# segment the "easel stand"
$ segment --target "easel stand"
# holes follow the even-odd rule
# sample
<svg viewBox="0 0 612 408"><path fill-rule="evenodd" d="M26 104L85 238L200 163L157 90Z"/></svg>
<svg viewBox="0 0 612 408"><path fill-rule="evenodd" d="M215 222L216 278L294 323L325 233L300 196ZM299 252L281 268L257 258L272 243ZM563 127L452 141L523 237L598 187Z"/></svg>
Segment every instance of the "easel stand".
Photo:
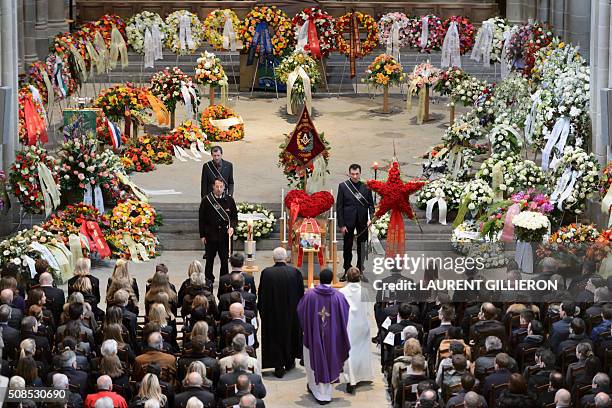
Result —
<svg viewBox="0 0 612 408"><path fill-rule="evenodd" d="M337 96L340 97L340 95L342 91L342 87L345 74L347 65L349 64L349 58L348 55L343 66L342 74ZM358 87L357 74L354 79L355 83L354 92L356 95L358 92L357 85Z"/></svg>
<svg viewBox="0 0 612 408"><path fill-rule="evenodd" d="M450 109L450 117L449 122L451 127L454 124L455 120L455 104L451 102Z"/></svg>
<svg viewBox="0 0 612 408"><path fill-rule="evenodd" d="M258 75L259 68L260 62L260 55L258 55L256 65L253 76L251 90L250 95L252 99L256 79ZM277 80L274 68L274 63L270 61L270 63L272 70L274 81L275 87L276 99L279 99L278 86ZM267 58L265 62L267 68L269 60Z"/></svg>
<svg viewBox="0 0 612 408"><path fill-rule="evenodd" d="M327 93L329 94L329 88L327 79L326 74L326 68L323 61L323 57L321 57L321 58L319 61L320 68L323 81L326 88Z"/></svg>

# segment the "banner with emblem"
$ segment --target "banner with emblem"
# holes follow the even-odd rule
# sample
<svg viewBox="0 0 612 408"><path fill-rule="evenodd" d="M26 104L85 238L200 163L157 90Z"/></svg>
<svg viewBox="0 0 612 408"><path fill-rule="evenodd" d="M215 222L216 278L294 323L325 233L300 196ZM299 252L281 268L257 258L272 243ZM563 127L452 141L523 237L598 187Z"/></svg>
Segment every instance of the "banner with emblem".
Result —
<svg viewBox="0 0 612 408"><path fill-rule="evenodd" d="M285 149L289 153L296 158L296 160L305 166L326 150L326 148L317 131L307 109L304 108L295 128Z"/></svg>

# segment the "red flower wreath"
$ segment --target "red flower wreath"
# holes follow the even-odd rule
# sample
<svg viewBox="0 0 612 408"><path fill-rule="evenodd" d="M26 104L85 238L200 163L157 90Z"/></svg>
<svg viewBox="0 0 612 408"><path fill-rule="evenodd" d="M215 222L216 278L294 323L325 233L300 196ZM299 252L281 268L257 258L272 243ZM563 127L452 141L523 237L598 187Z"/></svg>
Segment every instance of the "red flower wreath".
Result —
<svg viewBox="0 0 612 408"><path fill-rule="evenodd" d="M457 25L460 42L460 51L461 55L466 54L473 47L475 39L475 30L473 25L467 17L457 16L452 16L443 22L443 26L445 33L449 27L451 22L455 21Z"/></svg>
<svg viewBox="0 0 612 408"><path fill-rule="evenodd" d="M292 190L287 193L284 200L286 208L291 209L292 205L296 204L299 205L299 216L307 218L315 218L331 208L334 203L334 197L329 191L322 191L314 193L311 196L302 190Z"/></svg>
<svg viewBox="0 0 612 408"><path fill-rule="evenodd" d="M378 46L379 42L379 31L378 26L373 17L367 14L359 12L355 12L359 26L361 32L364 28L367 33L367 36L365 40L361 41L361 57L365 56ZM350 46L349 41L344 38L343 34L349 34L350 28L351 14L350 12L338 18L336 22L336 31L337 35L336 40L336 45L339 52L346 55L350 54Z"/></svg>

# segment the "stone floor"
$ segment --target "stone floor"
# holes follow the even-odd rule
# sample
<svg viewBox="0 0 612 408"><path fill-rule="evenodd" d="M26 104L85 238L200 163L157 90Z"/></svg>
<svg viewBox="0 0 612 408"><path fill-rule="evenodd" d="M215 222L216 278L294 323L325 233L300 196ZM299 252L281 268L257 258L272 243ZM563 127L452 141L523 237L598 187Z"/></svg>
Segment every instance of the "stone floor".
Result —
<svg viewBox="0 0 612 408"><path fill-rule="evenodd" d="M274 376L271 370L264 371L264 381L267 391L265 402L268 407L280 408L291 407L309 407L316 406L316 401L306 392L306 376L303 367L297 365L296 369L289 371L283 379L279 379ZM373 366L374 381L370 384L366 383L358 387L356 394L352 395L344 393L345 385L336 384L333 396L333 407L365 407L375 401L379 408L388 404L383 378L380 372L380 353L376 346L372 343L371 354L363 358L371 358ZM129 273L137 279L141 294L141 310L144 310L143 292L146 282L153 275L156 263L165 263L169 268L171 282L178 287L187 276L187 268L189 263L195 259L201 259L202 252L178 251L176 252L163 252L160 257L146 263L129 263ZM113 260L94 263L93 272L101 281L101 298L105 299L106 283L112 272L114 264ZM262 251L257 254L256 264L263 267L271 264L271 251ZM372 317L371 321L372 333L376 326ZM256 284L259 284L259 274L255 273ZM214 271L219 271L217 265ZM105 309L105 304L100 306Z"/></svg>

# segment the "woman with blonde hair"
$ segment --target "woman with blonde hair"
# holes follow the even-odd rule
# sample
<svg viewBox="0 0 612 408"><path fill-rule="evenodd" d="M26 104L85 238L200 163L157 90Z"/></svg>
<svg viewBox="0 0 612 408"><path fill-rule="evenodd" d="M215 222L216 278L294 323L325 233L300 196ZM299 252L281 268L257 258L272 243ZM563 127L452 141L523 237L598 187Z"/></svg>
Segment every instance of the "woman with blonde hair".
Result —
<svg viewBox="0 0 612 408"><path fill-rule="evenodd" d="M119 323L105 323L103 333L103 340L113 340L117 342L117 350L118 357L122 353L124 357L122 361L126 362L133 363L135 359L135 355L130 344L125 342L124 337L123 339L124 327ZM127 335L127 328L126 333Z"/></svg>
<svg viewBox="0 0 612 408"><path fill-rule="evenodd" d="M210 379L207 375L207 366L201 361L197 360L192 362L191 362L187 369L185 376L185 379L183 379L183 387L188 386L186 379L190 373L197 372L201 377L203 381L203 387L209 387L213 384Z"/></svg>
<svg viewBox="0 0 612 408"><path fill-rule="evenodd" d="M108 278L107 285L107 292L109 287L110 288L112 281L122 279L124 279L131 283L132 291L135 295L137 300L140 300L139 293L139 289L138 284L136 279L130 276L128 269L128 260L124 259L117 259L116 263L113 271L111 277Z"/></svg>
<svg viewBox="0 0 612 408"><path fill-rule="evenodd" d="M178 344L176 340L177 334L176 323L171 321L175 317L168 313L164 305L160 303L155 303L151 305L148 316L148 322L158 324L161 330L162 335L165 335L167 339L169 338L173 347L177 352L179 349Z"/></svg>
<svg viewBox="0 0 612 408"><path fill-rule="evenodd" d="M135 398L132 406L140 406L144 405L146 401L151 400L155 400L159 402L160 407L164 408L169 406L167 397L163 393L157 376L148 372L142 379L138 393Z"/></svg>
<svg viewBox="0 0 612 408"><path fill-rule="evenodd" d="M90 274L91 262L90 258L81 258L76 261L74 272L74 276L68 280L68 295L78 291L74 286L77 281L81 277L90 281L92 299L88 299L88 302L92 304L92 306L97 307L101 299L99 287L99 280ZM81 287L85 286L85 284L81 282Z"/></svg>
<svg viewBox="0 0 612 408"><path fill-rule="evenodd" d="M129 311L137 315L139 311L138 304L138 299L129 280L124 278L118 278L112 280L107 290L106 301L108 305L114 305L115 301L114 297L116 292L122 289L126 291L129 296L128 303L126 307Z"/></svg>
<svg viewBox="0 0 612 408"><path fill-rule="evenodd" d="M185 317L191 314L193 301L196 296L201 295L207 298L209 305L207 309L207 313L217 319L219 318L219 313L216 301L216 299L212 293L212 288L208 288L204 272L194 271L189 278L188 283L184 288L182 295L181 311L181 315Z"/></svg>
<svg viewBox="0 0 612 408"><path fill-rule="evenodd" d="M192 285L191 278L194 273L204 274L204 269L200 261L194 260L189 264L188 269L188 278L183 281L180 287L178 294L178 301L179 305L183 305L183 300L188 288Z"/></svg>
<svg viewBox="0 0 612 408"><path fill-rule="evenodd" d="M145 296L145 308L147 309L149 305L153 303L153 297L156 296L159 292L163 292L167 294L172 313L176 316L177 304L177 296L176 292L170 284L168 274L158 270L149 281L149 289Z"/></svg>

